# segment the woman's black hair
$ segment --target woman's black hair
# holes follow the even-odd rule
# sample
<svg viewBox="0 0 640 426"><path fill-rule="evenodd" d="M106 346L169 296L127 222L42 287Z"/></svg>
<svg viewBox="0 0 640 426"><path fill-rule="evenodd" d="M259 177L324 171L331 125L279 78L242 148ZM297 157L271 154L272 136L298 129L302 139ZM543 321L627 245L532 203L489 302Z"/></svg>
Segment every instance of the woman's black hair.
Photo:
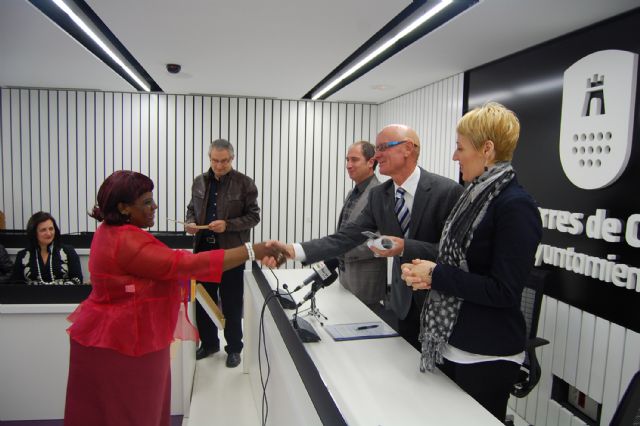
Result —
<svg viewBox="0 0 640 426"><path fill-rule="evenodd" d="M54 242L56 246L60 239L60 230L54 218L51 214L47 212L40 211L33 214L28 221L27 225L26 230L28 241L30 248L38 248L37 229L39 224L48 220L52 221L54 227L55 233L53 242Z"/></svg>
<svg viewBox="0 0 640 426"><path fill-rule="evenodd" d="M122 225L128 222L129 218L121 213L118 208L118 203L133 204L142 194L153 191L154 185L152 180L145 175L137 172L125 170L118 170L107 177L100 187L97 196L97 202L93 209L88 215L101 222L104 221L110 225Z"/></svg>

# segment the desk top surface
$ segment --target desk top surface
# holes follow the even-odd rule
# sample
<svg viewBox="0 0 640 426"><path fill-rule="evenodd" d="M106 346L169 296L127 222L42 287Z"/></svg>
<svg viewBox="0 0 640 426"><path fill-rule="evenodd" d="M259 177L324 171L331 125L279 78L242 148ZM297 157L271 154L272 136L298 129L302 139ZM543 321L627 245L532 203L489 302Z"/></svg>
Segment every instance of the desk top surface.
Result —
<svg viewBox="0 0 640 426"><path fill-rule="evenodd" d="M469 424L480 425L498 425L502 424L440 371L433 373L420 373L419 368L419 352L400 337L345 341L334 341L315 317L305 317L312 325L321 338L321 342L304 344L320 373L336 404L348 424L390 425L395 424L410 425L414 424L455 425ZM316 308L328 318L323 325L373 321L381 320L377 316L337 282L317 292L316 297ZM310 269L296 270L275 270L281 285L286 283L291 290L312 273ZM300 301L309 290L309 285L292 296ZM270 283L275 288L276 282L272 274L264 273ZM309 302L301 308L308 307Z"/></svg>

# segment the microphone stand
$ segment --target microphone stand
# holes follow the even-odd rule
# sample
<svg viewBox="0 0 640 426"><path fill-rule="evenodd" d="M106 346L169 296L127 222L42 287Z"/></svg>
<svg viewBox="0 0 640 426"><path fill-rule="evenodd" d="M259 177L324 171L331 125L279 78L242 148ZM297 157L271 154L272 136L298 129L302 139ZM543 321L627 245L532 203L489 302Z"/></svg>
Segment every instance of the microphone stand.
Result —
<svg viewBox="0 0 640 426"><path fill-rule="evenodd" d="M292 297L290 293L280 290L278 286L274 292L279 302L283 309L296 309L296 303Z"/></svg>
<svg viewBox="0 0 640 426"><path fill-rule="evenodd" d="M324 327L323 319L324 321L328 320L328 317L321 313L321 312L317 307L315 296L315 291L312 298L311 299L311 304L310 309L306 312L305 316L311 316L316 318L322 327L323 325Z"/></svg>
<svg viewBox="0 0 640 426"><path fill-rule="evenodd" d="M291 318L291 323L294 329L298 335L301 341L305 343L312 342L316 342L321 340L319 336L315 331L312 325L307 321L301 317L298 316L298 310L299 306L296 304L295 308L296 310L292 319ZM315 306L315 291L311 300L313 305Z"/></svg>
<svg viewBox="0 0 640 426"><path fill-rule="evenodd" d="M270 267L270 269L272 274L276 280L277 285L275 290L273 290L274 294L278 300L283 309L296 309L296 303L288 289L286 284L284 284L285 291L281 290L280 287L279 280L277 276Z"/></svg>

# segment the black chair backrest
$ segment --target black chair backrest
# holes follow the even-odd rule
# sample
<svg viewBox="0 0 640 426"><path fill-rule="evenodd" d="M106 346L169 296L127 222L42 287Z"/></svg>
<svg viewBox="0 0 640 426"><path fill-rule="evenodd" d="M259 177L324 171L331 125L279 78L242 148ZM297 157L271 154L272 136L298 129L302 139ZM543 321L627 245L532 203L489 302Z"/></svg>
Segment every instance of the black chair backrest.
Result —
<svg viewBox="0 0 640 426"><path fill-rule="evenodd" d="M635 373L635 374L630 383L617 408L611 421L610 426L631 426L640 425L640 371Z"/></svg>
<svg viewBox="0 0 640 426"><path fill-rule="evenodd" d="M525 284L522 295L521 302L521 308L526 324L526 330L527 342L525 350L525 359L523 364L517 381L512 389L511 394L518 398L526 397L535 387L540 380L541 369L535 353L535 348L543 345L549 342L536 336L541 309L544 286L548 271L539 269L533 269L530 274Z"/></svg>
<svg viewBox="0 0 640 426"><path fill-rule="evenodd" d="M521 308L526 324L526 336L531 339L536 337L537 330L541 308L545 279L549 272L545 270L537 269L533 269L529 275L522 294L521 304Z"/></svg>

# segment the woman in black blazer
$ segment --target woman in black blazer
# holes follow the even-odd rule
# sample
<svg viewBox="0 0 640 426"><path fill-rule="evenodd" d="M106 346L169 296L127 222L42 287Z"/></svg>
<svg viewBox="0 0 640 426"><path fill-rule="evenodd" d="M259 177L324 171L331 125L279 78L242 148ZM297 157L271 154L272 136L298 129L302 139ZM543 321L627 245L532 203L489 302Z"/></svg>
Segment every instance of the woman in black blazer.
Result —
<svg viewBox="0 0 640 426"><path fill-rule="evenodd" d="M79 257L73 247L60 243L60 231L52 215L45 212L37 212L31 216L27 224L28 247L17 253L12 276L11 283L22 283L36 285L63 284L82 284L83 280L82 271Z"/></svg>
<svg viewBox="0 0 640 426"><path fill-rule="evenodd" d="M422 311L420 340L422 346L421 371L432 371L437 363L442 371L500 420L504 422L509 395L524 357L526 334L525 323L520 308L521 296L526 279L533 265L535 252L542 235L541 219L535 201L517 182L511 160L518 140L520 127L516 115L498 103L489 103L466 114L458 121L456 150L452 159L459 162L462 178L468 185L447 219L440 242L438 260L434 262L417 259L402 266L403 278L414 289L431 289Z"/></svg>

